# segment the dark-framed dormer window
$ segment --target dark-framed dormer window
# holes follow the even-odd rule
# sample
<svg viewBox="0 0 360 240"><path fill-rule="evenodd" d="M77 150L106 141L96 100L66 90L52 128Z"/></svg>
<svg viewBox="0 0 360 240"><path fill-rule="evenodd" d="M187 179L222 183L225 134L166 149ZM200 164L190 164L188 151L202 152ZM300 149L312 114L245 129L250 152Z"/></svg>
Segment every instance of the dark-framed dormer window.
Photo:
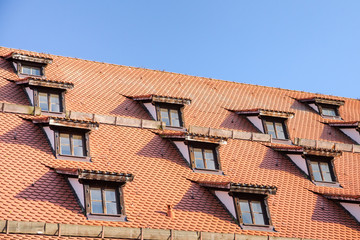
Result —
<svg viewBox="0 0 360 240"><path fill-rule="evenodd" d="M121 209L119 189L118 188L102 186L96 185L98 186L91 185L92 186L89 186L90 197L89 195L90 203L90 214L95 214L114 215L118 215L121 213Z"/></svg>
<svg viewBox="0 0 360 240"><path fill-rule="evenodd" d="M78 129L62 128L54 128L55 133L56 155L59 158L76 158L80 160L82 159L86 160L86 159L90 158L89 135L89 131L82 130Z"/></svg>
<svg viewBox="0 0 360 240"><path fill-rule="evenodd" d="M306 158L307 163L311 179L314 181L318 182L331 183L336 183L337 181L337 177L335 171L332 157L328 157L318 156L307 155Z"/></svg>
<svg viewBox="0 0 360 240"><path fill-rule="evenodd" d="M218 150L219 145L217 144L206 143L196 142L189 142L189 147L191 163L193 169L206 170L215 170L213 171L221 170L221 166L220 164Z"/></svg>
<svg viewBox="0 0 360 240"><path fill-rule="evenodd" d="M85 203L85 209L86 215L89 220L95 220L118 221L126 221L125 205L124 196L124 190L125 182L110 181L106 181L107 177L116 178L120 176L107 176L105 173L104 177L100 176L97 176L100 180L81 179L80 181L83 185L84 189ZM93 173L93 175L99 175L101 174Z"/></svg>
<svg viewBox="0 0 360 240"><path fill-rule="evenodd" d="M275 139L289 139L288 132L287 133L286 119L284 118L263 117L262 117L263 124L265 133L269 134Z"/></svg>
<svg viewBox="0 0 360 240"><path fill-rule="evenodd" d="M181 110L181 105L172 104L160 103L156 103L157 118L158 120L166 123L166 126L175 127L182 127L183 125L182 115Z"/></svg>
<svg viewBox="0 0 360 240"><path fill-rule="evenodd" d="M41 109L42 111L47 112L55 112L55 113L59 112L63 112L62 101L62 94L58 92L54 91L38 91L38 105Z"/></svg>
<svg viewBox="0 0 360 240"><path fill-rule="evenodd" d="M42 74L42 67L38 66L21 65L21 68L20 73L26 75L37 76L41 76Z"/></svg>
<svg viewBox="0 0 360 240"><path fill-rule="evenodd" d="M317 104L319 111L319 112L322 116L335 117L339 117L339 115L338 106L329 105L323 104Z"/></svg>
<svg viewBox="0 0 360 240"><path fill-rule="evenodd" d="M234 197L236 209L238 213L238 217L240 224L247 225L263 226L267 226L271 225L270 222L269 213L266 201L266 195L248 194L236 194Z"/></svg>

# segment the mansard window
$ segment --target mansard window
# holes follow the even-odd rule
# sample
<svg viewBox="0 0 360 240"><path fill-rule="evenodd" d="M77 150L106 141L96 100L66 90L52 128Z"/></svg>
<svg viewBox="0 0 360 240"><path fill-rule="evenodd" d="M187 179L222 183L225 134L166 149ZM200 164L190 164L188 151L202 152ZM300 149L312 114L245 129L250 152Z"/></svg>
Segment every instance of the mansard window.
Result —
<svg viewBox="0 0 360 240"><path fill-rule="evenodd" d="M40 107L42 111L47 112L53 112L57 113L58 112L62 112L62 94L55 92L38 91L38 106Z"/></svg>
<svg viewBox="0 0 360 240"><path fill-rule="evenodd" d="M253 194L239 193L234 195L235 205L236 203L236 209L238 217L240 224L244 225L267 226L271 225L269 215L266 199L267 195Z"/></svg>
<svg viewBox="0 0 360 240"><path fill-rule="evenodd" d="M22 65L21 68L21 69L20 73L25 75L40 76L42 75L42 72L41 67L33 66Z"/></svg>
<svg viewBox="0 0 360 240"><path fill-rule="evenodd" d="M156 105L158 120L166 123L166 126L177 127L182 127L183 125L181 118L181 116L180 105L160 104L158 104Z"/></svg>
<svg viewBox="0 0 360 240"><path fill-rule="evenodd" d="M93 187L91 185L90 190L90 213L93 214L117 215L121 213L120 212L119 195L118 189L114 188L108 188L103 186Z"/></svg>
<svg viewBox="0 0 360 240"><path fill-rule="evenodd" d="M263 123L265 131L265 133L269 134L273 137L271 138L280 139L288 139L288 135L286 130L285 119L279 118L263 118Z"/></svg>
<svg viewBox="0 0 360 240"><path fill-rule="evenodd" d="M195 143L189 143L190 155L192 166L195 169L215 170L219 170L220 166L218 157L217 144L197 143L193 142Z"/></svg>
<svg viewBox="0 0 360 240"><path fill-rule="evenodd" d="M307 156L306 158L310 174L313 181L321 182L325 182L332 183L337 182L337 179L335 174L333 162L333 158L316 156Z"/></svg>
<svg viewBox="0 0 360 240"><path fill-rule="evenodd" d="M60 141L59 139L60 147L60 155L66 155L71 156L82 157L86 156L86 150L85 145L86 147L85 140L85 134L77 134L60 132L59 135Z"/></svg>

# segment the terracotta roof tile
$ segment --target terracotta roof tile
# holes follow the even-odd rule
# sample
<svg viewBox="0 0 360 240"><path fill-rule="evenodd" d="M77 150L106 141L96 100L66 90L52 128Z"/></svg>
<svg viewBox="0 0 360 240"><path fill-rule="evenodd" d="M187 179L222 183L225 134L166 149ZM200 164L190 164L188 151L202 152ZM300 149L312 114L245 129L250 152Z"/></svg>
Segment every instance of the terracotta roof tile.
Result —
<svg viewBox="0 0 360 240"><path fill-rule="evenodd" d="M270 236L324 239L360 239L360 226L352 217L334 202L314 192L330 195L360 196L360 154L345 152L334 160L335 166L341 188L315 186L295 165L280 153L262 143L228 138L226 145L220 145L219 152L223 175L194 172L169 139L161 138L161 134L183 134L176 131L151 130L102 124L90 134L91 163L56 159L53 154L52 149L41 127L23 118L32 120L38 118L0 112L0 171L8 173L0 175L0 206L0 218L21 221L38 221L87 225L96 225L220 232ZM139 103L123 96L136 96L150 94L165 96L188 96L192 101L184 110L185 121L187 125L256 132L255 127L245 118L225 109L273 109L286 112L294 112L295 116L287 121L291 137L347 143L353 142L336 129L323 123L322 117L297 99L314 97L310 93L228 82L165 72L107 64L51 55L53 62L46 67L47 78L59 81L72 81L75 87L66 93L66 108L72 111L123 116L145 119L152 119ZM135 176L133 181L125 185L124 193L128 222L92 221L86 219L65 177L57 173L51 168L58 168L131 173ZM208 189L195 182L214 184L243 183L277 186L277 193L268 198L269 207L276 232L242 230L216 197ZM16 79L9 62L0 57L0 102L30 105L21 87L6 79ZM335 97L346 102L340 109L340 113L345 122L360 120L360 100ZM167 204L174 204L175 219L171 219L166 216ZM15 50L0 47L0 56L5 56ZM20 235L25 239L31 239L29 235ZM285 146L273 144L274 148ZM321 95L326 98L334 97Z"/></svg>

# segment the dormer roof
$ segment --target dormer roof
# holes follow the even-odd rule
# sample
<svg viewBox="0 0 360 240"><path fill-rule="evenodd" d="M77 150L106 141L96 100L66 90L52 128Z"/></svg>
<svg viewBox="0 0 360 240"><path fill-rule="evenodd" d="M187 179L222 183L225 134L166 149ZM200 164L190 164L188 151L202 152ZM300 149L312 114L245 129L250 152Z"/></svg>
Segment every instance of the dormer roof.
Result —
<svg viewBox="0 0 360 240"><path fill-rule="evenodd" d="M67 82L59 80L56 80L45 78L27 77L27 78L15 80L14 82L19 85L39 86L44 87L54 88L68 90L66 89L71 89L75 86L73 85L75 84Z"/></svg>
<svg viewBox="0 0 360 240"><path fill-rule="evenodd" d="M231 110L237 114L241 115L254 116L265 116L274 117L287 118L291 118L295 116L294 112L278 111L279 110L263 109L258 108L254 109L250 109L236 110Z"/></svg>
<svg viewBox="0 0 360 240"><path fill-rule="evenodd" d="M51 126L64 127L76 128L83 129L91 130L92 129L96 129L99 127L99 123L97 122L85 120L71 119L63 117L43 116L38 116L34 117L30 117L33 122L33 123L40 124L46 124Z"/></svg>
<svg viewBox="0 0 360 240"><path fill-rule="evenodd" d="M40 54L42 53L37 54L33 53L31 54L29 53L25 53L13 52L4 58L11 60L18 60L35 63L44 64L44 65L51 64L53 60L52 59L49 55L45 54Z"/></svg>
<svg viewBox="0 0 360 240"><path fill-rule="evenodd" d="M305 103L316 103L325 104L329 105L340 106L344 105L345 101L339 99L335 99L322 97L309 97L311 98L306 98L296 99L300 102Z"/></svg>
<svg viewBox="0 0 360 240"><path fill-rule="evenodd" d="M160 95L150 94L146 94L148 95L132 96L128 96L131 98L136 101L153 102L157 102L175 104L187 105L191 104L191 99L187 98L170 96Z"/></svg>

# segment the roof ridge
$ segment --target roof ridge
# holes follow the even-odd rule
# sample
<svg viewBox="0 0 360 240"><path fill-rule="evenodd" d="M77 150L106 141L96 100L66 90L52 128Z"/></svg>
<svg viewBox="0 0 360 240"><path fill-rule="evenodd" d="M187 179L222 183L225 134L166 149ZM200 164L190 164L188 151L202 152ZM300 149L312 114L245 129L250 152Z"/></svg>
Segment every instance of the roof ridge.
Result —
<svg viewBox="0 0 360 240"><path fill-rule="evenodd" d="M286 91L302 93L307 93L324 96L328 96L341 98L346 99L359 100L359 99L326 94L317 93L298 90L282 88L276 87L266 86L241 82L237 82L228 80L224 80L215 78L199 76L191 75L182 73L170 72L172 71L158 70L141 67L130 66L112 63L95 61L94 60L90 60L74 57L65 56L53 54L42 52L38 52L22 49L10 48L2 46L0 46L0 49L3 48L16 51L17 50L30 52L35 53L47 54L48 55L57 57L68 58L84 61L88 62L104 64L121 67L135 68L136 69L147 70L157 72L167 73L184 76L191 77L201 78L202 79L212 81L217 81L231 83L243 85L253 86L274 89L282 90Z"/></svg>

